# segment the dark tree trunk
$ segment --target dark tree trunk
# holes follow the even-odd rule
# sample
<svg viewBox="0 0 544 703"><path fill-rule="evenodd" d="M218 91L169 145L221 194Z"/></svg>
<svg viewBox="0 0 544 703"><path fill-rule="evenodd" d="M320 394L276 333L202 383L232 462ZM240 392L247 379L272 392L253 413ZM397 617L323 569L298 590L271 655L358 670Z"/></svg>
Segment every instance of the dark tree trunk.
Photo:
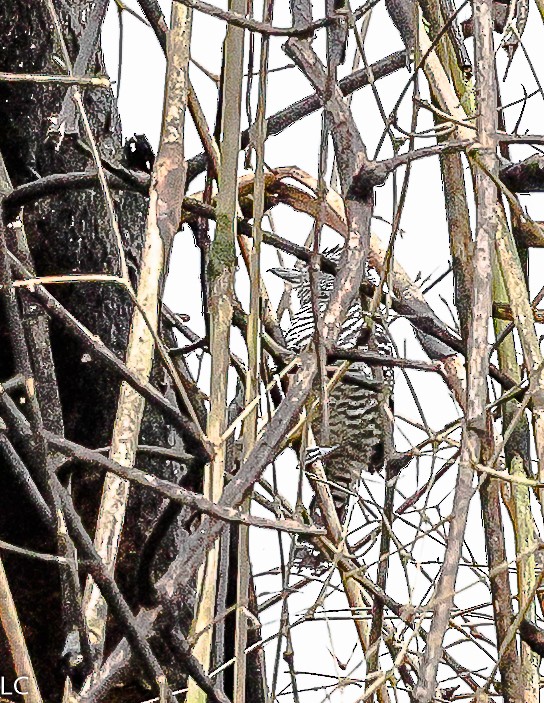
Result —
<svg viewBox="0 0 544 703"><path fill-rule="evenodd" d="M93 449L110 444L120 382L94 358L55 320L49 321L24 290L18 294L24 310L36 316L46 356L52 351L53 364L48 371L37 362L34 369L45 427ZM99 187L45 197L23 208L22 218L31 256L24 263L38 276L80 273L120 273L116 245ZM0 151L14 188L52 174L82 171L95 166L71 137L59 139L53 130L67 87L2 82L0 86ZM67 632L64 624L59 569L53 562L30 559L6 552L2 556L44 700L60 700L66 672L61 659ZM134 612L152 596L147 587L174 557L186 532L190 516L166 506L155 493L133 486L126 515L115 579ZM63 56L45 2L6 0L0 7L0 71L17 73L62 73L54 57ZM49 291L84 325L120 358L124 358L133 308L126 293L111 284L83 283L52 286ZM56 541L11 475L10 467L0 459L0 489L1 493L0 538L15 545L55 554ZM109 89L87 88L84 94L85 108L102 157L117 163L122 154L121 130L114 97ZM132 283L136 287L144 235L148 198L136 193L118 192L113 195ZM75 504L86 529L93 535L104 476L74 461L63 469L62 478L69 483ZM144 469L200 492L203 463L195 458L186 465L147 457L137 462ZM82 0L66 3L55 0L72 63L76 60L84 12L92 6L92 0ZM183 439L158 412L147 406L140 435L140 443L184 449ZM247 703L261 703L265 698L261 650L255 650L248 658ZM0 382L10 379L16 371L5 312L0 310ZM182 665L173 658L166 639L152 643L173 687L183 686L187 678ZM139 701L149 693L146 682L137 675L108 699L126 702ZM185 593L178 612L182 630L187 631L193 615L195 595L193 591ZM156 362L151 381L175 404L177 399L164 372ZM233 535L229 569L229 604L234 603L237 559L235 529ZM0 671L9 681L11 657L4 633L0 630ZM107 630L107 651L114 646L122 633L111 618ZM31 469L34 460L30 452L8 431L7 435ZM228 658L233 654L233 622L226 623L224 651ZM87 72L106 73L99 50ZM260 633L252 628L248 644L258 641ZM227 672L225 689L232 694L231 674ZM251 609L257 612L251 584ZM172 330L162 330L171 342ZM9 212L6 217L13 220L18 213ZM84 588L85 572L81 570L81 584Z"/></svg>
<svg viewBox="0 0 544 703"><path fill-rule="evenodd" d="M108 222L102 194L98 188L48 197L24 208L23 221L37 275L77 273L119 273L115 240ZM48 85L0 83L0 149L14 187L51 174L85 170L93 165L68 136L60 143L51 130L67 89ZM66 437L94 449L110 445L120 381L93 358L57 322L50 323L52 349ZM60 659L66 635L63 626L58 568L54 564L7 554L3 558L44 700L60 700L64 677ZM0 71L56 74L63 71L53 59L62 55L45 3L22 0L8 0L0 6ZM57 285L49 289L63 305L120 357L124 358L132 310L127 294L111 284ZM138 607L138 562L141 549L163 505L157 494L138 488L132 488L115 578L132 608ZM0 538L17 545L52 553L56 545L11 477L9 468L2 463L0 478L2 505L0 516ZM109 89L86 89L83 100L102 156L118 161L121 151L121 131L114 98ZM125 193L114 195L131 278L136 286L148 200L139 194ZM103 476L76 464L70 466L73 499L86 527L92 535L100 499ZM77 54L83 11L91 6L89 0L67 3L56 2L72 62ZM157 412L147 408L139 441L145 444L183 447L181 439ZM147 458L141 466L163 477L200 489L198 476L176 463ZM1 321L0 380L5 381L15 372L5 320ZM184 531L177 527L162 544L152 566L155 576L172 556ZM170 661L168 651L157 652L176 685L183 681L184 673ZM6 678L11 658L4 635L0 632L0 661ZM180 614L185 629L192 616L192 596L188 593ZM126 687L118 694L118 700L142 700L142 691ZM173 396L163 373L155 369L153 382L162 391ZM102 57L98 51L87 72L105 73ZM108 642L114 644L120 634L112 621L108 631ZM41 369L34 369L39 383Z"/></svg>

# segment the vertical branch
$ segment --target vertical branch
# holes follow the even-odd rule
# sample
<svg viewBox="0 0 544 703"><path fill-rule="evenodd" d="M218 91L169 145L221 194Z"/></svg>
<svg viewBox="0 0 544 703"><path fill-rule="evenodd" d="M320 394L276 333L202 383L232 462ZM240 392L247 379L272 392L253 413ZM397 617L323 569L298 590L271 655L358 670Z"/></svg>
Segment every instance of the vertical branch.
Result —
<svg viewBox="0 0 544 703"><path fill-rule="evenodd" d="M443 153L439 156L444 191L445 207L449 233L455 284L455 301L459 316L462 335L465 342L468 336L473 281L471 255L472 239L466 190L461 155L457 153ZM435 104L444 106L450 114L461 120L466 119L466 115L475 113L473 89L471 83L464 78L462 72L454 61L454 54L449 37L444 36L435 51L431 52L423 66L430 84ZM426 15L431 18L430 30L433 40L441 28L441 14L440 3L433 0L422 0L421 4ZM429 38L420 26L420 42L422 51L426 54L430 47ZM472 135L464 127L457 130L458 134L472 139ZM452 139L454 134L438 139L438 141ZM439 125L441 121L435 116L435 123Z"/></svg>
<svg viewBox="0 0 544 703"><path fill-rule="evenodd" d="M263 36L261 46L257 110L255 128L255 142L256 164L253 197L253 247L250 253L250 309L247 332L248 364L245 391L245 405L251 403L257 395L259 386L261 281L261 268L260 264L262 237L262 220L264 212L265 186L264 161L266 133L266 124L265 119L269 42L267 37ZM239 530L238 570L237 579L237 597L234 675L233 703L245 703L246 685L247 607L250 578L249 531L248 526L240 525ZM257 434L258 404L253 409L244 422L243 431L243 452L245 457L254 446ZM263 17L266 22L270 19L270 4L265 0ZM243 505L244 512L249 512L251 499L248 495Z"/></svg>
<svg viewBox="0 0 544 703"><path fill-rule="evenodd" d="M496 240L496 252L522 347L526 367L529 374L536 372L537 376L532 399L534 404L532 409L535 441L538 463L539 481L543 481L544 475L544 380L540 371L542 367L543 358L535 328L533 314L525 279L514 239L501 211L499 215L499 224ZM544 491L539 489L540 505L544 504Z"/></svg>
<svg viewBox="0 0 544 703"><path fill-rule="evenodd" d="M518 421L513 431L505 444L505 458L507 466L509 466L515 452L526 461L526 468L530 469L529 428L527 419L524 414ZM517 357L513 334L509 334L498 343L497 351L500 369L517 383L522 383L522 376ZM494 303L503 304L508 304L509 298L504 278L501 272L501 266L502 254L498 253L497 260L493 273L493 297ZM502 411L503 432L510 424L519 406L518 400L511 400L503 404ZM493 321L496 339L502 338L508 323L495 317ZM500 220L497 240L501 239L502 222ZM515 272L515 267L509 265L509 276ZM521 273L519 268L516 273ZM497 251L501 248L499 244Z"/></svg>
<svg viewBox="0 0 544 703"><path fill-rule="evenodd" d="M468 338L472 284L472 269L470 252L472 241L467 197L463 174L463 164L460 154L442 154L440 158L446 213L447 217L455 285L455 300L459 316L461 332L464 340Z"/></svg>
<svg viewBox="0 0 544 703"><path fill-rule="evenodd" d="M187 82L192 20L192 11L179 3L173 3L171 29L168 34L167 69L161 141L151 180L149 206L137 298L138 305L134 308L125 364L144 382L148 381L153 361L154 347L153 332L157 331L159 298L173 238L178 228L185 186L184 129L187 98ZM129 493L129 483L109 473L105 480L95 535L95 548L110 571L114 569ZM142 396L128 384L123 383L120 392L110 454L111 459L130 468L134 463L145 402ZM94 646L99 650L103 650L107 611L106 604L95 582L88 580L84 604L86 617Z"/></svg>
<svg viewBox="0 0 544 703"><path fill-rule="evenodd" d="M466 190L464 180L462 160L460 154L440 154L440 161L455 283L455 300L460 322L463 339L468 340L469 332L472 288L472 241ZM480 495L483 527L490 575L490 583L498 648L503 644L514 617L509 575L502 566L507 559L502 517L499 482L490 478L480 486ZM499 666L505 699L511 703L520 701L519 677L520 665L515 639L508 644L499 662ZM471 86L453 62L453 54L447 46L450 57L448 74L452 77L458 95L468 114L475 112L473 92ZM521 381L512 337L508 336L498 349L500 368L517 381ZM493 264L493 300L504 300L504 285L496 264ZM492 428L490 424L487 433L486 447L481 460L486 461L493 453ZM513 412L510 406L516 406L516 401L503 405L503 415L506 426ZM500 334L506 323L494 320L496 335ZM431 27L436 33L440 28L438 24ZM516 428L516 435L524 431ZM435 117L435 123L441 122Z"/></svg>
<svg viewBox="0 0 544 703"><path fill-rule="evenodd" d="M233 310L234 280L237 259L235 246L236 234L238 156L240 145L241 99L242 94L244 47L244 29L228 25L224 48L224 70L222 126L217 202L217 221L215 235L211 246L207 270L209 290L209 311L211 372L210 408L207 431L210 441L217 446L212 461L206 468L204 479L204 495L217 503L223 491L226 444L219 441L226 427L230 333ZM218 547L215 543L208 552L204 564L199 573L199 604L193 626L197 633L206 628L194 648L194 653L206 672L210 665L213 628L208 626L214 619L218 561ZM188 703L203 701L206 697L191 678L187 698ZM246 0L231 0L230 9L242 15L246 14Z"/></svg>
<svg viewBox="0 0 544 703"><path fill-rule="evenodd" d="M453 511L443 565L434 595L433 616L413 698L423 703L430 703L435 693L438 666L442 656L444 636L447 630L454 598L456 581L470 501L472 497L473 463L480 460L481 442L486 430L487 377L489 368L488 351L488 326L492 308L492 272L493 242L496 230L496 187L484 169L478 169L475 175L476 207L476 235L473 258L473 286L472 309L467 352L468 363L466 421L463 436L458 477L453 500ZM496 148L497 110L493 37L493 4L491 0L478 0L474 5L476 86L478 111L477 130L480 157L487 171L495 174L497 169Z"/></svg>
<svg viewBox="0 0 544 703"><path fill-rule="evenodd" d="M536 610L534 602L534 591L536 583L535 569L536 565L535 554L536 545L534 527L531 511L529 487L516 483L512 483L512 499L514 519L514 532L516 544L518 595L519 607L522 611L527 604L525 615L526 621L535 622ZM524 703L538 703L539 697L539 658L526 642L521 642L521 651L520 692ZM524 460L519 456L514 456L511 467L511 474L515 477L525 477Z"/></svg>
<svg viewBox="0 0 544 703"><path fill-rule="evenodd" d="M499 481L490 478L481 485L480 492L484 530L488 560L497 645L500 650L506 640L508 631L514 619L513 604L509 573L503 568L507 558L504 536ZM523 697L520 687L520 662L516 646L516 642L514 638L504 648L504 652L499 661L499 668L505 699L511 703L522 701ZM499 368L517 382L521 382L521 375L516 353L513 336L509 334L498 346ZM513 453L521 451L528 434L528 424L524 415L518 422L512 434L505 445L505 458L507 466L511 465ZM503 278L499 266L496 261L493 268L493 301L507 303L507 295ZM514 399L504 404L502 409L503 429L508 427L518 407L518 403ZM494 319L495 336L499 337L507 325L504 321ZM492 441L488 445L482 455L482 461L486 462L491 459L493 452ZM490 427L489 438L492 431Z"/></svg>
<svg viewBox="0 0 544 703"><path fill-rule="evenodd" d="M508 633L514 619L512 593L510 583L509 571L505 567L507 556L505 544L499 483L497 479L490 477L480 485L480 495L483 525L490 579L490 586L494 616L494 622L498 649L505 648L498 663L505 700L509 703L520 703L524 700L520 688L520 663L514 637L508 642ZM489 427L486 441L482 453L482 462L490 462L494 447L491 420L488 416Z"/></svg>
<svg viewBox="0 0 544 703"><path fill-rule="evenodd" d="M389 553L390 549L391 536L390 527L393 521L394 511L395 483L390 478L386 485L380 540L380 548L376 583L382 590L386 588L390 557ZM378 670L380 642L382 637L382 632L384 621L384 602L375 597L372 608L372 620L369 641L369 651L367 655L367 672L373 674Z"/></svg>

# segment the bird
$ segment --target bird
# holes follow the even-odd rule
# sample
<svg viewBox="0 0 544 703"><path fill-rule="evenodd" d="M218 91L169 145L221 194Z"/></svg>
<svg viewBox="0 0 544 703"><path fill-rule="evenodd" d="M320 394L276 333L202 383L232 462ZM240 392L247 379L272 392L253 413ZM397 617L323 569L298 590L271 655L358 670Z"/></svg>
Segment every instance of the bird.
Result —
<svg viewBox="0 0 544 703"><path fill-rule="evenodd" d="M372 368L363 362L353 362L349 369L350 374L363 382L357 384L340 381L328 396L328 430L326 438L322 437L321 418L319 414L312 426L318 448L306 457L306 465L317 457L322 461L340 522L345 520L350 498L356 491L362 475L373 474L382 470L392 445L391 407L394 376L392 369ZM292 351L299 353L310 343L314 334L314 317L309 270L307 264L295 268L275 268L270 271L289 283L298 297L299 309L292 315L289 328L285 332L286 345ZM392 343L382 324L376 322L370 343L361 344L360 338L366 324L362 299L357 295L349 309L340 331L336 348L347 349L369 350L390 356L393 352ZM317 283L317 302L320 313L324 313L334 285L334 275L319 271ZM338 263L342 249L338 246L323 250L322 255ZM316 506L312 505L310 510L313 520L320 524Z"/></svg>

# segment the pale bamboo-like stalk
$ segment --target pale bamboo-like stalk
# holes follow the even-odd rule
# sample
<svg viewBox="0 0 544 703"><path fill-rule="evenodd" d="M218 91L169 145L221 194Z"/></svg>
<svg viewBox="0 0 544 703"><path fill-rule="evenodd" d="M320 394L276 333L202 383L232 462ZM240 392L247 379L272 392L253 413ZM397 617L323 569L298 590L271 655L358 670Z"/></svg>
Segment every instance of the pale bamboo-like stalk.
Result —
<svg viewBox="0 0 544 703"><path fill-rule="evenodd" d="M42 703L41 695L17 612L3 563L0 558L0 620L11 651L15 672L18 677L25 677L27 681L25 686L28 693L24 698L30 703Z"/></svg>
<svg viewBox="0 0 544 703"><path fill-rule="evenodd" d="M440 160L444 189L446 212L450 234L450 246L456 281L456 303L464 339L468 338L470 315L470 302L473 278L471 257L472 245L467 195L463 176L461 156L457 154L442 154ZM506 553L498 482L490 479L479 487L488 562L491 573L490 579L498 647L502 644L513 619L512 596L508 574L496 567L506 559ZM514 641L505 650L499 664L504 694L511 703L521 701L519 690L519 670L520 662ZM455 63L451 45L447 41L449 74L465 113L469 115L476 113L474 89L471 80L466 80ZM512 337L508 337L499 348L499 367L520 382L519 373ZM493 264L493 300L500 299L504 285L496 264ZM495 321L495 328L497 335L505 324Z"/></svg>
<svg viewBox="0 0 544 703"><path fill-rule="evenodd" d="M431 43L420 16L418 28L418 38L422 56L426 56L423 68L428 82L436 98L441 103L441 107L458 122L463 123L455 125L458 138L472 140L476 138L476 131L467 125L467 114L461 105L454 88L435 50L431 50Z"/></svg>
<svg viewBox="0 0 544 703"><path fill-rule="evenodd" d="M533 595L536 583L536 563L534 550L536 546L533 517L531 512L530 495L529 487L514 483L511 488L514 519L514 534L518 559L516 565L517 569L518 599L521 609L530 598L530 602L525 612L525 618L530 621L535 621L536 611ZM521 677L520 685L523 703L539 703L539 658L526 643L521 642ZM514 476L525 477L524 460L519 456L515 456L511 462L510 473Z"/></svg>
<svg viewBox="0 0 544 703"><path fill-rule="evenodd" d="M468 332L470 301L472 287L470 255L472 238L467 194L464 179L462 158L460 153L444 153L439 156L444 192L444 203L449 235L455 284L455 299L463 338L468 338ZM448 77L467 115L475 114L473 79L466 79L457 63L454 50L449 37L444 35L436 50ZM431 16L431 37L438 35L442 26L443 18L439 0L420 0L422 8L429 7L424 16ZM440 125L441 121L435 113L435 125ZM444 140L450 140L454 137L449 135Z"/></svg>
<svg viewBox="0 0 544 703"><path fill-rule="evenodd" d="M265 118L269 40L263 36L261 45L258 98L255 131L255 144L256 164L253 195L253 246L250 252L250 308L247 331L248 371L246 375L245 398L246 405L252 402L258 394L259 380L260 346L261 270L260 262L262 238L262 223L266 185L264 175L264 159L266 132ZM246 693L246 676L247 616L246 611L250 578L249 527L240 525L239 530L237 588L237 604L234 655L234 703L245 703ZM257 436L258 406L257 404L245 421L243 427L243 456L248 455L254 445ZM243 510L249 512L251 503L251 496L245 498ZM264 20L268 21L267 3L265 1Z"/></svg>
<svg viewBox="0 0 544 703"><path fill-rule="evenodd" d="M504 215L501 210L498 214L499 225L497 230L496 245L497 255L520 340L527 369L530 373L542 367L543 358L535 329L533 310L531 306L523 272L513 236L505 220ZM544 380L541 373L538 374L533 395L533 418L535 442L537 452L539 477L540 482L544 479ZM540 504L544 506L544 491L539 489Z"/></svg>
<svg viewBox="0 0 544 703"><path fill-rule="evenodd" d="M108 77L92 76L58 75L16 73L0 72L0 82L27 82L41 84L55 84L68 85L91 86L109 88L111 84Z"/></svg>
<svg viewBox="0 0 544 703"><path fill-rule="evenodd" d="M224 48L224 73L222 126L217 202L217 223L207 266L211 369L210 407L207 430L208 438L216 446L212 460L206 467L204 478L204 495L215 502L219 502L223 489L226 452L226 445L219 440L226 429L229 356L236 260L236 238L238 199L237 179L240 142L241 101L244 65L244 32L242 28L228 25ZM218 544L214 544L208 552L204 563L199 571L197 611L192 626L195 632L203 631L194 648L194 654L205 670L209 670L211 656L213 629L209 624L214 620L219 556ZM206 696L193 679L189 679L187 703L204 703ZM232 11L244 15L246 11L246 0L232 0L229 6Z"/></svg>
<svg viewBox="0 0 544 703"><path fill-rule="evenodd" d="M185 184L184 133L192 12L182 4L174 3L168 42L168 58L161 141L152 176L145 238L137 297L138 306L134 308L126 356L126 365L143 381L147 382L152 368L154 349L153 331L157 331L159 299L173 237L178 227ZM95 535L95 545L100 556L113 573L129 494L129 482L109 473L105 480ZM128 384L122 383L113 432L110 458L124 466L133 467L145 402L142 396ZM99 651L103 651L107 611L106 604L96 584L89 578L85 591L84 608L92 643Z"/></svg>
<svg viewBox="0 0 544 703"><path fill-rule="evenodd" d="M450 245L456 280L457 307L462 330L467 339L470 316L470 300L472 287L471 234L467 199L460 154L444 154L440 158L444 186L446 211L450 236ZM512 596L508 574L494 567L506 559L506 552L501 515L499 484L491 478L479 488L489 567L492 573L490 577L498 647L502 644L513 619ZM519 685L519 671L520 663L514 641L505 650L499 662L504 694L511 703L522 700ZM466 80L455 63L451 46L448 41L449 67L448 74L452 79L461 104L467 114L475 114L474 94L471 82ZM517 381L521 381L512 336L503 341L498 350L500 368ZM503 295L504 285L496 263L493 263L493 300L505 300ZM498 335L505 324L495 320L495 330Z"/></svg>
<svg viewBox="0 0 544 703"><path fill-rule="evenodd" d="M507 560L500 490L500 481L490 478L480 486L480 493L487 557L490 573L490 582L493 604L495 627L498 649L502 646L514 618L512 591L508 572L498 566ZM512 703L517 703L523 701L520 684L520 661L515 640L504 649L503 655L499 661L499 669L505 697ZM513 336L509 334L498 347L499 367L517 382L521 382L521 375L516 353ZM494 302L506 302L507 296L503 278L497 260L493 266L493 278L492 285ZM516 401L511 401L503 406L503 424L513 417L517 407ZM493 318L495 335L498 337L506 326L505 322ZM488 446L482 459L488 461L494 449ZM508 461L508 450L505 455Z"/></svg>
<svg viewBox="0 0 544 703"><path fill-rule="evenodd" d="M435 694L437 673L443 650L443 640L449 623L469 506L472 495L473 464L479 462L481 449L481 436L486 430L487 377L489 368L488 349L488 325L492 310L492 274L493 242L497 226L496 209L497 192L494 183L482 169L475 174L476 206L476 233L473 257L473 295L467 354L468 367L467 384L466 427L464 431L458 476L453 503L455 507L449 530L448 541L438 582L434 592L433 615L413 697L422 703L430 703ZM474 20L476 83L478 112L477 133L481 158L490 173L496 173L498 165L496 155L497 110L493 37L493 4L491 0L480 0L474 3Z"/></svg>

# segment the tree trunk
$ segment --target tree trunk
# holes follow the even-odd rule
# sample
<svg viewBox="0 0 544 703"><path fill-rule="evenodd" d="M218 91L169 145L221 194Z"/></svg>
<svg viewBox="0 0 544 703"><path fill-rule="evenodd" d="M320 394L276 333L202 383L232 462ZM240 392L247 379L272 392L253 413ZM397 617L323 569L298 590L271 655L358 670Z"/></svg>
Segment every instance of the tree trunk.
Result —
<svg viewBox="0 0 544 703"><path fill-rule="evenodd" d="M97 188L45 197L24 209L24 224L37 276L79 273L119 273L115 238L109 225L103 195ZM66 86L0 83L0 149L14 187L52 174L82 171L93 166L93 161L78 149L73 138L67 136L61 141L50 131L66 93ZM66 437L91 448L106 447L110 442L120 383L119 379L88 354L63 326L53 321L50 326L51 342ZM44 700L60 700L65 674L61 660L66 633L63 628L58 565L5 553L5 566ZM0 8L0 71L21 73L63 73L53 58L61 55L46 3L6 0ZM123 360L133 308L125 291L108 283L81 283L50 286L51 293L112 351ZM116 573L118 583L131 608L136 611L142 590L138 582L142 577L139 561L143 546L162 508L162 499L154 492L135 487L131 494ZM2 463L1 484L3 507L0 517L0 539L20 546L54 554L56 540L49 538L42 522L11 477L9 468ZM102 157L118 162L121 155L121 129L114 98L109 89L86 88L83 101ZM140 194L124 192L113 194L132 282L136 287L148 200ZM93 534L104 475L72 462L62 473L64 481L70 475L73 499L88 532ZM140 437L140 443L183 449L183 440L157 411L147 407ZM93 4L88 0L71 3L56 2L71 60L75 62L84 14ZM147 457L139 462L142 469L200 491L200 472L174 462ZM154 576L162 572L177 550L184 531L182 514L152 557L151 568ZM14 365L5 324L1 324L0 379L4 381L13 375ZM157 653L176 686L185 676L164 645ZM175 396L164 372L156 366L152 381L175 404ZM193 601L189 593L180 607L180 619L185 630L192 619ZM4 634L0 632L0 659L5 677L11 658ZM132 686L120 690L118 700L142 700L142 691ZM101 52L96 53L87 71L106 74ZM117 642L120 632L112 620L108 630L108 649ZM34 369L39 384L41 369Z"/></svg>

